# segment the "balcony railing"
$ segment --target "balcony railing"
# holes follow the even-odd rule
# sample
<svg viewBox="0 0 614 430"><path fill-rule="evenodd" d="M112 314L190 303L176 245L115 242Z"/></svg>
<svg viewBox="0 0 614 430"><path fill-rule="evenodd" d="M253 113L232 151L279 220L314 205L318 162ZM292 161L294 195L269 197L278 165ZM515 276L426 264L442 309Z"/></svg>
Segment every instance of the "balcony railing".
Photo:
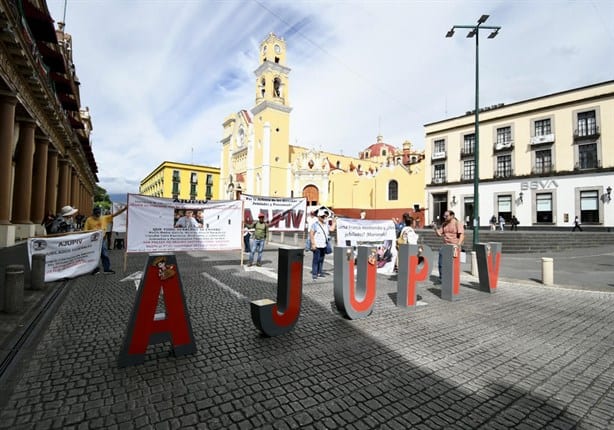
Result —
<svg viewBox="0 0 614 430"><path fill-rule="evenodd" d="M433 184L441 184L446 183L446 177L444 176L437 176L432 179Z"/></svg>
<svg viewBox="0 0 614 430"><path fill-rule="evenodd" d="M596 169L601 168L601 161L599 160L594 160L588 161L589 160L582 162L576 162L574 168L574 170L583 170Z"/></svg>
<svg viewBox="0 0 614 430"><path fill-rule="evenodd" d="M436 160L445 159L446 157L446 152L444 151L439 151L437 152L433 152L431 158L432 160Z"/></svg>
<svg viewBox="0 0 614 430"><path fill-rule="evenodd" d="M461 157L466 157L473 156L474 154L474 148L472 147L462 147L460 153Z"/></svg>
<svg viewBox="0 0 614 430"><path fill-rule="evenodd" d="M509 168L505 168L501 169L496 169L494 172L494 178L508 178L513 176L513 169Z"/></svg>
<svg viewBox="0 0 614 430"><path fill-rule="evenodd" d="M598 138L600 135L600 133L599 126L595 126L579 129L574 130L574 139L583 139Z"/></svg>
<svg viewBox="0 0 614 430"><path fill-rule="evenodd" d="M474 174L462 174L461 177L461 181L472 181L474 178Z"/></svg>
<svg viewBox="0 0 614 430"><path fill-rule="evenodd" d="M552 165L542 165L536 166L538 165L534 166L533 167L531 173L535 175L540 175L549 174L554 172L554 169Z"/></svg>
<svg viewBox="0 0 614 430"><path fill-rule="evenodd" d="M553 133L549 133L551 134L548 134L536 136L531 137L530 144L533 145L538 145L543 144L554 143L555 141L555 136Z"/></svg>

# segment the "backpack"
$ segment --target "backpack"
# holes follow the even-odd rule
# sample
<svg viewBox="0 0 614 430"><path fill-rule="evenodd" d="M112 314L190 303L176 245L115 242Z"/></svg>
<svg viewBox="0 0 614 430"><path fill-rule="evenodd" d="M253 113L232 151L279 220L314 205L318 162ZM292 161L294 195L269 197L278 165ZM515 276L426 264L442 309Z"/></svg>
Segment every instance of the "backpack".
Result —
<svg viewBox="0 0 614 430"><path fill-rule="evenodd" d="M55 233L59 233L68 231L68 225L64 220L62 216L57 216L51 223L51 224L48 230L48 233L54 234Z"/></svg>

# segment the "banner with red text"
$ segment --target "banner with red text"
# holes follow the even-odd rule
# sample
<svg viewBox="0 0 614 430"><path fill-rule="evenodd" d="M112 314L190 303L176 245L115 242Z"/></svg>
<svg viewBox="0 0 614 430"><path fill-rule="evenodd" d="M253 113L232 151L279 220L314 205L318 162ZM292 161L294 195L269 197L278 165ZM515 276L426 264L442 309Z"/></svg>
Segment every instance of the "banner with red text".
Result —
<svg viewBox="0 0 614 430"><path fill-rule="evenodd" d="M265 222L270 223L269 227L270 231L291 231L304 230L306 213L306 197L296 198L267 197L242 194L241 197L244 203L244 221L248 224L258 220L258 214L265 214Z"/></svg>
<svg viewBox="0 0 614 430"><path fill-rule="evenodd" d="M187 201L132 194L128 194L127 239L126 252L152 252L211 251L236 250L241 249L242 239L242 201L238 200L220 201L206 200L202 201Z"/></svg>
<svg viewBox="0 0 614 430"><path fill-rule="evenodd" d="M62 235L28 238L28 254L31 266L33 254L45 254L45 282L51 282L66 278L72 278L80 275L92 273L99 263L104 233L100 230L80 233L74 233Z"/></svg>

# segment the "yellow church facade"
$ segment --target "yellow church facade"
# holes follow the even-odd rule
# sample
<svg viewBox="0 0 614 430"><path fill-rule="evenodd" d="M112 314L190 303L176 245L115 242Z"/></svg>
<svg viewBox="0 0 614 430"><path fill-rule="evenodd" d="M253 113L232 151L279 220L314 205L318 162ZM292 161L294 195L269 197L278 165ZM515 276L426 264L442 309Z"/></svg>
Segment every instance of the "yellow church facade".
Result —
<svg viewBox="0 0 614 430"><path fill-rule="evenodd" d="M259 64L255 71L255 106L248 111L244 109L230 115L224 119L220 168L219 196L223 199L236 199L243 193L253 195L275 197L306 197L309 206L324 205L334 210L337 215L357 217L361 211L365 211L368 219L388 219L424 206L425 163L424 152L413 151L410 141L405 141L400 149L384 142L382 136L378 136L376 142L353 157L302 147L290 144L290 118L291 114L289 76L291 70L286 63L286 44L284 39L270 33L261 43L259 49Z"/></svg>

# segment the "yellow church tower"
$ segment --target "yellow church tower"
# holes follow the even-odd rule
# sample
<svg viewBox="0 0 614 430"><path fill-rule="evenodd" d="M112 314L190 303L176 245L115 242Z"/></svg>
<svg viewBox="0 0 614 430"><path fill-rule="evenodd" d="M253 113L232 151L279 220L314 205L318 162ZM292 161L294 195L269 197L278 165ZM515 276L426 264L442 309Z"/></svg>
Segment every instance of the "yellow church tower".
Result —
<svg viewBox="0 0 614 430"><path fill-rule="evenodd" d="M265 196L289 197L290 193L289 184L291 183L289 175L290 159L289 142L290 136L289 129L291 108L289 104L289 83L288 76L291 69L286 66L286 42L271 32L260 44L259 52L260 66L255 70L256 82L256 92L255 105L251 110L253 117L253 147L247 163L246 193Z"/></svg>

